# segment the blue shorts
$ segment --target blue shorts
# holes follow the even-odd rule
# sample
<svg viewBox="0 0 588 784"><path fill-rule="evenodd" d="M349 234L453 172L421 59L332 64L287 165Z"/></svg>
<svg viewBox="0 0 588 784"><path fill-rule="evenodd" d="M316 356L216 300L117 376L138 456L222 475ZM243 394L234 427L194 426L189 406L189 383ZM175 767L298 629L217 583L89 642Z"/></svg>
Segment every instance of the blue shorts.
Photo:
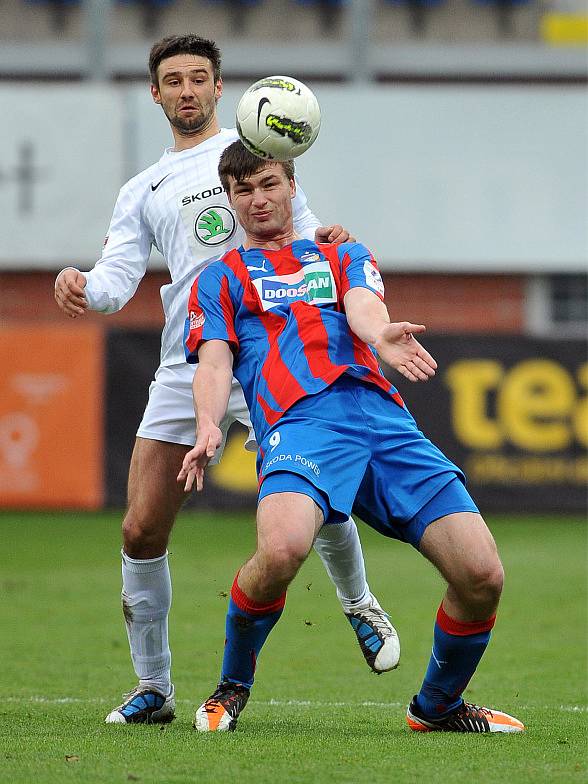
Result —
<svg viewBox="0 0 588 784"><path fill-rule="evenodd" d="M302 399L292 406L265 435L258 455L259 499L276 492L300 492L313 498L322 510L327 523L343 522L353 511L372 527L385 535L408 542L417 547L427 525L434 520L457 511L479 511L464 487L465 478L461 470L425 437L406 408L401 408L384 392L373 386L344 376L322 392Z"/></svg>

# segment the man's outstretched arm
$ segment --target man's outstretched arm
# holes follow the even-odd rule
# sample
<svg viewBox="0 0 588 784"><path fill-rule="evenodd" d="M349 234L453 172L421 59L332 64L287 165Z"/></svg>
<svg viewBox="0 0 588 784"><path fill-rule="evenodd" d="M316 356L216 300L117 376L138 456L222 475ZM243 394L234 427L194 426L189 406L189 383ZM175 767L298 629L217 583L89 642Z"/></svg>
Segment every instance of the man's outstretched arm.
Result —
<svg viewBox="0 0 588 784"><path fill-rule="evenodd" d="M414 337L414 333L421 333L427 330L425 326L405 322L391 323L386 306L375 293L361 287L353 287L345 294L344 303L347 319L351 330L362 340L375 348L380 358L412 382L426 381L435 374L437 363Z"/></svg>
<svg viewBox="0 0 588 784"><path fill-rule="evenodd" d="M222 442L222 434L219 425L225 414L231 390L232 378L233 355L229 346L224 340L208 340L200 346L198 353L199 363L194 376L193 385L194 402L197 424L197 439L194 447L186 454L177 481L185 481L185 492L191 491L196 479L196 488L199 492L203 487L204 470Z"/></svg>

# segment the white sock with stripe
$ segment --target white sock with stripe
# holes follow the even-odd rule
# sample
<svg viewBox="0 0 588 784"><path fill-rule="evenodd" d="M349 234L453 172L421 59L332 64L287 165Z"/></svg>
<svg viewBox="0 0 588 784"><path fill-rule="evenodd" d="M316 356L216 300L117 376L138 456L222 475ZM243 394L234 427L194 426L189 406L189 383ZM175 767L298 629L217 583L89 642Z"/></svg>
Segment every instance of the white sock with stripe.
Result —
<svg viewBox="0 0 588 784"><path fill-rule="evenodd" d="M122 551L122 575L123 583L122 596L123 608L133 665L142 687L153 688L167 697L171 689L171 654L168 642L168 616L171 605L172 593L167 551L162 557L150 559L132 559Z"/></svg>

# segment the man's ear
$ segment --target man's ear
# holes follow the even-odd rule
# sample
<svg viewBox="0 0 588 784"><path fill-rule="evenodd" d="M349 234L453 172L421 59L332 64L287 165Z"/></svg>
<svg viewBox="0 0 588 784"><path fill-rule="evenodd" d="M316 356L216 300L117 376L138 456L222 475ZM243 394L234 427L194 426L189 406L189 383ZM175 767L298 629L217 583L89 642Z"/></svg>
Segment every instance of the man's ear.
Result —
<svg viewBox="0 0 588 784"><path fill-rule="evenodd" d="M152 84L150 86L150 90L153 100L156 104L161 104L161 98L158 87L156 85Z"/></svg>
<svg viewBox="0 0 588 784"><path fill-rule="evenodd" d="M291 199L294 199L296 195L296 183L294 178L293 178L289 180L290 185L290 189Z"/></svg>
<svg viewBox="0 0 588 784"><path fill-rule="evenodd" d="M222 96L223 88L223 84L222 79L218 79L215 85L215 101L219 102L218 101Z"/></svg>

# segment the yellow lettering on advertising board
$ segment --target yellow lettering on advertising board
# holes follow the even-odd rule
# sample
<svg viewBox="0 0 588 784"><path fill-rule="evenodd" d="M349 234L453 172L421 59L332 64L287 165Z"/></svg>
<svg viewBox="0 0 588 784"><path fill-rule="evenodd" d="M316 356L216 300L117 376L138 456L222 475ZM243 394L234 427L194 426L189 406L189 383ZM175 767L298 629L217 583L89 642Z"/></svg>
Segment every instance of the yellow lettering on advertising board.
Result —
<svg viewBox="0 0 588 784"><path fill-rule="evenodd" d="M584 395L580 400L575 410L573 418L574 430L576 438L583 447L588 447L588 396ZM578 370L578 382L580 386L585 392L588 391L588 363L584 363Z"/></svg>
<svg viewBox="0 0 588 784"><path fill-rule="evenodd" d="M498 387L504 372L502 366L497 361L491 360L478 359L474 360L463 360L453 363L446 374L446 379L451 391L451 419L455 434L462 443L474 449L495 449L501 445L503 438L499 424L488 415L487 408L488 393Z"/></svg>
<svg viewBox="0 0 588 784"><path fill-rule="evenodd" d="M488 451L500 448L507 442L524 451L539 453L562 451L570 447L575 440L583 446L588 446L588 400L585 394L581 397L574 378L568 369L551 359L540 358L523 360L507 370L498 361L483 359L459 360L452 364L445 376L451 397L451 420L454 433L460 442L471 449ZM588 389L588 364L582 364L577 373L578 386L583 390ZM495 413L491 404L495 399Z"/></svg>
<svg viewBox="0 0 588 784"><path fill-rule="evenodd" d="M505 433L511 443L523 450L544 452L562 450L569 446L573 438L570 425L570 420L576 399L576 392L573 381L566 369L552 360L544 359L524 360L516 365L506 374L498 396L497 412Z"/></svg>

